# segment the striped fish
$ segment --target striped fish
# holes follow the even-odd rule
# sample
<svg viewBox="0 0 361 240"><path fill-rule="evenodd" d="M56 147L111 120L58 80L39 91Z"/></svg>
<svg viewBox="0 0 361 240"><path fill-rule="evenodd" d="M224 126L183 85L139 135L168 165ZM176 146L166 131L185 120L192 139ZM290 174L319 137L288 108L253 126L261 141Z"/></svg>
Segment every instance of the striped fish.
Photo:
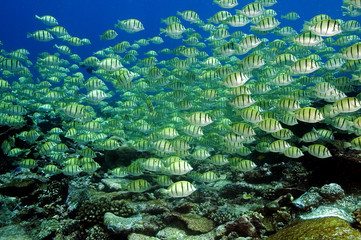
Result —
<svg viewBox="0 0 361 240"><path fill-rule="evenodd" d="M105 31L101 36L100 34L100 39L103 40L112 40L118 36L118 34L113 30L112 29Z"/></svg>
<svg viewBox="0 0 361 240"><path fill-rule="evenodd" d="M27 38L31 38L31 37L36 40L39 41L43 42L47 42L53 40L54 38L48 31L44 30L39 30L32 33L28 33L27 35Z"/></svg>
<svg viewBox="0 0 361 240"><path fill-rule="evenodd" d="M168 165L167 167L162 168L162 172L166 173L164 174L175 175L183 175L189 172L194 169L190 165L187 161L181 160L176 160Z"/></svg>
<svg viewBox="0 0 361 240"><path fill-rule="evenodd" d="M252 18L260 16L264 11L265 10L261 4L257 2L253 2L251 3L246 5L240 10L236 10L237 14L242 14L250 18Z"/></svg>
<svg viewBox="0 0 361 240"><path fill-rule="evenodd" d="M6 58L1 61L0 62L0 68L13 72L15 72L20 71L24 69L24 67L21 62L16 59L12 58Z"/></svg>
<svg viewBox="0 0 361 240"><path fill-rule="evenodd" d="M314 144L307 147L303 146L302 149L304 151L308 151L309 154L318 158L327 158L332 157L332 156L329 150L324 146L320 144Z"/></svg>
<svg viewBox="0 0 361 240"><path fill-rule="evenodd" d="M150 189L151 187L150 183L146 180L142 179L136 179L138 180L134 180L129 183L126 188L127 188L128 191L131 192L137 193L144 192Z"/></svg>
<svg viewBox="0 0 361 240"><path fill-rule="evenodd" d="M35 15L35 18L39 20L43 23L47 25L52 26L58 25L58 21L52 16L48 15L41 16L41 17L37 15Z"/></svg>
<svg viewBox="0 0 361 240"><path fill-rule="evenodd" d="M62 173L67 176L74 176L80 173L81 172L82 172L81 168L78 165L72 164L68 165L67 165L62 169Z"/></svg>
<svg viewBox="0 0 361 240"><path fill-rule="evenodd" d="M193 193L196 189L190 182L186 181L179 181L174 183L166 189L163 190L163 193L167 194L169 197L178 198L186 197Z"/></svg>
<svg viewBox="0 0 361 240"><path fill-rule="evenodd" d="M119 69L123 67L123 66L119 60L115 58L108 58L104 59L98 63L98 66L103 69L109 71L114 71Z"/></svg>
<svg viewBox="0 0 361 240"><path fill-rule="evenodd" d="M87 116L87 114L85 110L85 106L84 105L76 104L70 104L63 108L63 112L68 116L72 118L82 118Z"/></svg>
<svg viewBox="0 0 361 240"><path fill-rule="evenodd" d="M309 123L315 123L323 120L324 118L322 114L318 109L311 107L304 107L306 108L302 108L294 112L294 116L300 121L301 121Z"/></svg>
<svg viewBox="0 0 361 240"><path fill-rule="evenodd" d="M335 20L331 19L323 19L325 20L321 20L313 24L309 25L306 24L304 27L305 30L309 30L313 32L315 34L319 36L326 37L330 37L338 34L342 32L342 28L340 24Z"/></svg>
<svg viewBox="0 0 361 240"><path fill-rule="evenodd" d="M128 19L126 20L121 20L123 21L118 20L118 23L114 26L129 33L133 33L138 32L144 30L144 27L140 20L134 19Z"/></svg>
<svg viewBox="0 0 361 240"><path fill-rule="evenodd" d="M189 122L189 123L196 126L200 126L201 127L206 126L212 123L213 121L208 113L202 112L195 112L191 114L190 115L190 116L184 118Z"/></svg>
<svg viewBox="0 0 361 240"><path fill-rule="evenodd" d="M304 156L304 155L300 149L296 147L292 146L294 147L291 147L282 152L286 157L293 158L299 158L303 156Z"/></svg>
<svg viewBox="0 0 361 240"><path fill-rule="evenodd" d="M228 75L227 75L223 83L226 87L228 87L232 88L241 86L245 84L249 79L249 77L245 74L241 72L234 72Z"/></svg>

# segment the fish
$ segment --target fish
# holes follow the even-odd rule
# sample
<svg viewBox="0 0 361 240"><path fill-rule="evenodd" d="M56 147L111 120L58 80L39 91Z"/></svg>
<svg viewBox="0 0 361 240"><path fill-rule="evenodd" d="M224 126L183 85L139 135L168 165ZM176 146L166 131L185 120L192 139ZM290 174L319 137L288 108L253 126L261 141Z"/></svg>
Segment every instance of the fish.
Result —
<svg viewBox="0 0 361 240"><path fill-rule="evenodd" d="M145 29L141 21L140 21L136 19L127 19L125 20L121 20L123 21L118 20L118 23L113 26L116 27L127 32L128 33L135 33L141 31L142 31Z"/></svg>
<svg viewBox="0 0 361 240"><path fill-rule="evenodd" d="M111 40L115 39L118 35L114 30L111 29L106 31L101 35L100 34L100 39L105 40Z"/></svg>
<svg viewBox="0 0 361 240"><path fill-rule="evenodd" d="M41 16L35 15L35 18L39 20L43 23L49 26L54 26L59 24L57 20L53 16L49 15L45 15L40 17Z"/></svg>
<svg viewBox="0 0 361 240"><path fill-rule="evenodd" d="M306 22L305 27L304 25L304 30L309 30L315 34L322 37L329 37L334 36L341 33L342 32L342 28L340 24L335 20L331 19L322 19L324 20L320 20L312 24Z"/></svg>
<svg viewBox="0 0 361 240"><path fill-rule="evenodd" d="M281 18L291 21L294 21L299 19L300 17L298 13L294 12L290 12L286 14L281 16Z"/></svg>
<svg viewBox="0 0 361 240"><path fill-rule="evenodd" d="M179 12L178 10L177 15L183 16L182 17L183 19L192 23L196 22L200 20L199 16L195 11L189 10L185 10L187 11Z"/></svg>
<svg viewBox="0 0 361 240"><path fill-rule="evenodd" d="M66 165L62 170L62 173L67 176L75 176L82 172L82 170L78 165L74 164L68 164L70 165Z"/></svg>
<svg viewBox="0 0 361 240"><path fill-rule="evenodd" d="M43 42L48 42L54 39L54 38L48 31L44 30L38 30L32 33L27 33L27 38L32 38L38 41Z"/></svg>
<svg viewBox="0 0 361 240"><path fill-rule="evenodd" d="M151 187L150 183L146 180L142 179L138 179L130 182L129 183L126 187L126 188L128 192L139 193L144 192L150 189Z"/></svg>
<svg viewBox="0 0 361 240"><path fill-rule="evenodd" d="M313 144L307 147L305 146L302 146L302 150L304 151L308 151L308 153L315 157L323 159L326 158L332 157L332 156L328 148L323 145L319 144Z"/></svg>
<svg viewBox="0 0 361 240"><path fill-rule="evenodd" d="M169 175L183 175L193 170L192 166L187 162L183 160L177 160L172 162L166 167L162 168L162 172Z"/></svg>
<svg viewBox="0 0 361 240"><path fill-rule="evenodd" d="M164 194L170 197L175 198L181 198L186 197L190 195L197 190L196 189L190 182L186 181L178 181L169 186L167 189L163 189L162 192Z"/></svg>
<svg viewBox="0 0 361 240"><path fill-rule="evenodd" d="M282 152L286 157L291 158L299 158L305 155L303 153L300 148L295 147L291 147Z"/></svg>
<svg viewBox="0 0 361 240"><path fill-rule="evenodd" d="M237 0L213 0L213 4L216 4L223 8L233 8L237 6L238 4Z"/></svg>

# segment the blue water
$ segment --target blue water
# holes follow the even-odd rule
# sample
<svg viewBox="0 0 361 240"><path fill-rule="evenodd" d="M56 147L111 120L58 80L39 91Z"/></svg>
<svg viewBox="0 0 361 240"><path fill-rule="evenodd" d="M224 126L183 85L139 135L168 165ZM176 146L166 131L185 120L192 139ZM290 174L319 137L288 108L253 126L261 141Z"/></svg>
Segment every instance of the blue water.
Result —
<svg viewBox="0 0 361 240"><path fill-rule="evenodd" d="M3 48L9 51L25 47L31 54L30 59L34 62L38 53L46 51L50 53L55 53L54 44L65 44L59 38L46 43L26 38L27 32L32 32L48 27L35 19L34 15L52 15L57 19L60 25L65 27L71 36L90 39L91 45L76 47L71 46L72 52L78 54L83 60L94 52L113 45L117 43L126 40L132 44L135 40L153 37L159 35L160 29L167 26L160 20L172 15L176 15L177 11L192 10L197 12L204 22L218 11L227 10L234 14L236 10L253 1L238 0L239 5L232 9L223 9L216 5L212 4L212 0L137 0L105 0L101 1L89 0L62 0L58 1L38 0L27 1L23 0L3 1L1 2L0 26L0 39L4 44ZM287 26L292 26L299 32L302 28L303 22L321 13L327 14L334 19L341 18L347 20L361 18L351 18L347 16L342 16L342 0L278 0L278 3L271 7L278 13L277 17L281 23L280 27ZM136 18L143 23L145 30L134 34L130 34L115 28L119 35L114 40L108 41L100 40L98 36L108 29L113 29L118 20ZM173 40L163 34L164 44L158 45L151 44L138 50L141 53L150 50L159 50L166 47L173 48L183 44L181 40ZM281 20L281 16L291 11L296 11L302 18L296 21ZM208 34L196 26L182 20L182 24L187 28L192 27L206 38ZM250 24L240 28L230 28L230 32L240 30L249 33ZM273 39L272 35L268 34L263 37Z"/></svg>

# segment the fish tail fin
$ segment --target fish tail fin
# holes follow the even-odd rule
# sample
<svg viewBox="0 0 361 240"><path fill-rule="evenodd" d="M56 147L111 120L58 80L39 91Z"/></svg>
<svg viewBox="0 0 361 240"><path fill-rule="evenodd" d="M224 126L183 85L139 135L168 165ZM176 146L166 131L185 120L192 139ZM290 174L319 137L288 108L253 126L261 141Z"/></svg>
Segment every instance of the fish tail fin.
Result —
<svg viewBox="0 0 361 240"><path fill-rule="evenodd" d="M310 31L312 26L312 23L307 21L304 22L306 23L304 23L302 31L305 32L306 31Z"/></svg>
<svg viewBox="0 0 361 240"><path fill-rule="evenodd" d="M344 148L350 148L351 147L351 143L347 142L344 143Z"/></svg>
<svg viewBox="0 0 361 240"><path fill-rule="evenodd" d="M27 33L27 38L31 38L32 36L32 34L31 33Z"/></svg>
<svg viewBox="0 0 361 240"><path fill-rule="evenodd" d="M168 189L162 188L158 190L160 191L159 192L163 195L169 197L169 195L168 195L170 191Z"/></svg>
<svg viewBox="0 0 361 240"><path fill-rule="evenodd" d="M308 147L304 146L302 146L301 150L304 152L308 151Z"/></svg>

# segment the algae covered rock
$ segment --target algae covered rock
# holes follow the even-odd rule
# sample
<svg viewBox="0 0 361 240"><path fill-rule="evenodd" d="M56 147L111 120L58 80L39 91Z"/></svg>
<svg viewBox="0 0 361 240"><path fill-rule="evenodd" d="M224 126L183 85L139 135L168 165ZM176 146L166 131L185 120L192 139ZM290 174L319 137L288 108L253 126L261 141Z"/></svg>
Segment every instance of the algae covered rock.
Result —
<svg viewBox="0 0 361 240"><path fill-rule="evenodd" d="M291 203L297 208L303 210L307 210L311 208L311 207L315 207L319 206L322 200L322 196L318 193L318 188L317 188L313 187L315 188L310 188L310 190L302 195Z"/></svg>
<svg viewBox="0 0 361 240"><path fill-rule="evenodd" d="M141 234L135 233L133 233L128 236L128 240L160 240L159 238L148 236Z"/></svg>
<svg viewBox="0 0 361 240"><path fill-rule="evenodd" d="M192 230L193 231L204 233L206 233L212 230L214 227L213 221L195 214L186 214L176 213L172 213L172 217L175 217L182 221L186 223L188 229Z"/></svg>
<svg viewBox="0 0 361 240"><path fill-rule="evenodd" d="M257 237L260 235L260 231L265 228L261 222L261 220L263 216L257 213L253 213L251 214L245 214L241 216L235 221L226 224L225 226L226 230L226 234L233 233L231 232L237 233L237 235L244 237Z"/></svg>
<svg viewBox="0 0 361 240"><path fill-rule="evenodd" d="M353 220L351 215L352 214L339 207L335 206L321 206L308 213L300 215L300 218L304 220L308 219L312 219L328 217L336 217L340 218L349 222L352 222Z"/></svg>
<svg viewBox="0 0 361 240"><path fill-rule="evenodd" d="M56 233L59 229L59 222L56 220L52 219L50 220L44 220L41 224L41 229L38 235L39 240L40 239L44 239L49 238Z"/></svg>
<svg viewBox="0 0 361 240"><path fill-rule="evenodd" d="M34 238L32 238L27 234L25 229L19 225L9 225L0 228L0 239L5 240L21 239L22 240L31 240Z"/></svg>
<svg viewBox="0 0 361 240"><path fill-rule="evenodd" d="M142 216L140 215L132 217L126 218L114 215L113 213L108 212L104 214L104 224L108 229L113 231L114 233L118 233L127 232L131 231L134 227L136 223L142 220Z"/></svg>
<svg viewBox="0 0 361 240"><path fill-rule="evenodd" d="M158 232L156 236L157 237L161 239L171 239L169 240L185 239L187 236L185 230L180 229L173 227L167 227Z"/></svg>
<svg viewBox="0 0 361 240"><path fill-rule="evenodd" d="M339 199L343 199L345 196L344 190L343 190L341 186L335 183L329 183L331 184L327 184L321 187L320 192L321 195L326 199L331 202L335 201Z"/></svg>
<svg viewBox="0 0 361 240"><path fill-rule="evenodd" d="M268 240L278 240L282 239L293 240L313 240L317 239L328 240L357 240L361 239L361 233L355 229L351 227L350 223L346 221L336 217L329 217L325 218L322 218L306 220L301 222L297 224L286 228L269 237Z"/></svg>

